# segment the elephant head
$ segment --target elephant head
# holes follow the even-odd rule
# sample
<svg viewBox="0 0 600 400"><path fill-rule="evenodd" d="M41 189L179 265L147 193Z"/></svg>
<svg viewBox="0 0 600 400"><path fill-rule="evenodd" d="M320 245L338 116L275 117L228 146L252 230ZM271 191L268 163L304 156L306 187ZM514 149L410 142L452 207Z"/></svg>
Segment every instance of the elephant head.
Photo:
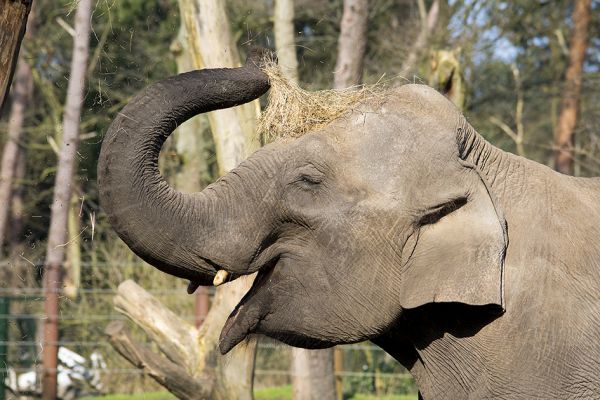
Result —
<svg viewBox="0 0 600 400"><path fill-rule="evenodd" d="M233 312L222 330L220 348L225 353L251 333L262 333L298 347L317 348L375 338L387 331L402 315L404 310L431 303L454 302L475 306L492 305L503 309L503 264L507 241L505 221L483 176L467 155L484 142L446 98L424 85L407 85L387 91L381 98L364 101L323 128L296 139L282 139L260 149L241 165L199 193L182 194L169 187L158 172L157 161L162 143L178 124L201 112L230 107L256 98L268 90L268 78L251 62L242 68L193 71L156 83L132 100L113 122L104 140L98 167L101 201L116 232L136 254L163 271L192 281L192 285L210 285L219 270L227 271L232 279L259 271L252 287Z"/></svg>

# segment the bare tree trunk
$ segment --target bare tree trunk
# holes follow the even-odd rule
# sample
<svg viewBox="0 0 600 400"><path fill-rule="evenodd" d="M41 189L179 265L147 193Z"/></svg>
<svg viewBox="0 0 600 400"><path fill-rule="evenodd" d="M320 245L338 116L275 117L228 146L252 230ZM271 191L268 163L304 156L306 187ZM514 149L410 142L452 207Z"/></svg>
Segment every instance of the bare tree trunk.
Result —
<svg viewBox="0 0 600 400"><path fill-rule="evenodd" d="M362 80L363 72L364 56L366 48L367 36L368 0L344 0L343 13L340 29L340 36L338 42L338 52L335 70L334 85L334 89L342 89L350 86L359 84Z"/></svg>
<svg viewBox="0 0 600 400"><path fill-rule="evenodd" d="M32 0L0 0L0 111L2 110L12 79L18 57L21 42L25 33L27 24L27 20L31 7Z"/></svg>
<svg viewBox="0 0 600 400"><path fill-rule="evenodd" d="M399 76L404 77L413 69L414 69L421 55L427 46L429 39L437 24L439 17L439 11L440 7L439 0L434 0L426 16L423 16L425 7L423 0L418 0L421 11L421 29L415 41L401 67L399 72Z"/></svg>
<svg viewBox="0 0 600 400"><path fill-rule="evenodd" d="M75 32L72 61L63 121L64 130L58 163L51 214L44 274L45 310L46 318L44 326L43 361L43 396L45 400L55 399L57 395L57 361L58 321L59 307L58 298L62 280L61 267L64 259L65 245L68 240L67 235L67 224L69 205L72 191L71 189L76 163L75 157L79 140L79 125L82 105L89 46L89 40L91 25L91 0L80 0L78 4L75 19Z"/></svg>
<svg viewBox="0 0 600 400"><path fill-rule="evenodd" d="M23 230L24 225L23 221L24 199L23 201L24 187L20 182L25 178L26 164L26 153L23 149L19 152L14 180L16 186L13 191L10 206L10 216L11 234L9 238L10 246L9 258L13 260L17 260L19 255L24 251ZM16 273L22 277L26 277L32 271L28 268L24 268L25 271L22 270ZM25 279L25 285L32 281ZM20 287L16 285L10 285L13 287Z"/></svg>
<svg viewBox="0 0 600 400"><path fill-rule="evenodd" d="M555 169L561 173L570 174L573 168L573 154L572 150L574 134L579 112L583 65L588 42L588 28L591 10L591 0L576 0L575 7L572 17L574 26L570 41L569 56L569 64L566 73L564 86L561 101L561 110L555 134L555 148L557 149L555 157Z"/></svg>
<svg viewBox="0 0 600 400"><path fill-rule="evenodd" d="M183 17L186 27L189 48L193 50L195 68L208 68L235 67L241 65L240 58L231 34L224 0L180 0L180 7L186 11ZM256 120L260 111L259 101L255 101L233 108L220 110L207 114L211 129L217 157L219 174L224 175L260 146L256 135ZM250 340L246 346L237 346L227 357L230 361L221 365L218 373L221 378L217 380L214 392L219 393L222 399L234 398L242 400L252 398L256 341ZM217 288L211 308L201 329L206 357L213 351L226 318L250 287L252 279L239 279L235 281Z"/></svg>
<svg viewBox="0 0 600 400"><path fill-rule="evenodd" d="M298 64L296 54L296 50L294 28L294 4L293 0L275 0L274 9L274 32L276 49L278 60L278 64L285 77L296 84L298 83Z"/></svg>
<svg viewBox="0 0 600 400"><path fill-rule="evenodd" d="M68 243L66 247L66 260L64 264L66 272L64 279L64 295L68 298L74 301L77 297L80 284L81 262L81 217L80 213L81 201L77 193L73 192L70 200L67 221Z"/></svg>
<svg viewBox="0 0 600 400"><path fill-rule="evenodd" d="M132 342L123 331L123 327L108 326L108 333L111 338L111 344L133 364L144 369L158 382L178 397L184 399L209 399L222 400L229 399L250 400L254 397L252 391L256 341L252 338L243 346L238 346L225 356L218 354L218 337L227 317L250 287L253 277L239 279L217 288L210 311L200 329L188 326L183 329L192 332L196 339L178 341L175 336L169 334L170 330L185 324L169 316L158 323L158 319L148 320L135 312L147 301L128 296L134 292L130 289L122 291L115 300L118 310L130 316L134 323L140 325L171 361L166 363L162 357ZM191 59L189 69L240 66L240 60L230 35L224 0L178 0L183 26L179 45L184 49L188 48ZM224 174L233 168L249 154L259 147L254 131L259 108L258 100L239 107L211 112L208 116L215 146L220 174ZM192 131L180 132L176 142L191 141ZM164 346L175 346L180 349L173 352ZM179 360L173 359L169 354L180 354ZM197 391L188 390L188 386L194 388L203 387ZM185 351L194 356L182 356Z"/></svg>
<svg viewBox="0 0 600 400"><path fill-rule="evenodd" d="M183 192L190 193L200 191L209 175L208 155L208 147L213 143L207 143L203 136L203 131L207 128L209 123L206 115L202 114L194 117L185 122L176 129L172 135L175 149L180 164L175 179L175 187ZM171 51L174 55L179 73L190 71L201 67L195 65L194 60L201 58L194 54L199 50L190 46L190 42L183 12L182 8L182 19L178 35L171 45ZM209 310L209 297L207 288L201 287L196 290L195 312L196 328L200 328Z"/></svg>
<svg viewBox="0 0 600 400"><path fill-rule="evenodd" d="M302 351L293 353L293 400L309 400L332 399L336 398L334 377L332 373L333 359L333 353L332 349L320 350L293 349ZM318 374L322 369L323 364L329 366L329 370L321 375Z"/></svg>
<svg viewBox="0 0 600 400"><path fill-rule="evenodd" d="M22 246L17 245L17 241L21 242L22 222L22 196L23 192L20 181L24 177L25 163L25 150L20 144L23 140L23 128L25 117L33 91L33 77L31 68L25 58L25 53L20 54L14 82L12 88L12 101L8 125L8 139L3 149L2 160L0 167L0 204L6 205L0 208L0 261L7 255L12 260ZM9 285L13 288L17 287L16 276L26 277L24 272L15 270L16 266L9 269L5 268L0 271L0 281L5 285ZM32 14L27 23L26 40L31 37L35 27L35 18ZM10 241L10 251L5 254L4 249L8 237ZM11 227L8 233L9 222Z"/></svg>
<svg viewBox="0 0 600 400"><path fill-rule="evenodd" d="M17 69L12 92L12 103L9 117L8 128L8 140L3 148L2 161L0 168L0 202L3 206L0 209L0 258L2 258L5 239L8 235L8 224L10 213L10 209L9 205L13 190L14 180L19 154L21 151L19 146L22 139L23 125L26 111L33 87L33 79L31 69L23 57L20 57Z"/></svg>
<svg viewBox="0 0 600 400"><path fill-rule="evenodd" d="M192 22L193 29L188 25L188 40L192 40L200 59L196 61L196 68L203 68L236 67L241 65L240 59L229 29L224 0L194 0L196 13L190 16L198 15L197 21ZM234 108L219 110L208 114L216 150L219 167L219 174L223 175L235 167L246 157L258 149L260 144L255 133L256 129L256 118L260 111L260 106L258 100ZM192 0L179 0L183 2Z"/></svg>

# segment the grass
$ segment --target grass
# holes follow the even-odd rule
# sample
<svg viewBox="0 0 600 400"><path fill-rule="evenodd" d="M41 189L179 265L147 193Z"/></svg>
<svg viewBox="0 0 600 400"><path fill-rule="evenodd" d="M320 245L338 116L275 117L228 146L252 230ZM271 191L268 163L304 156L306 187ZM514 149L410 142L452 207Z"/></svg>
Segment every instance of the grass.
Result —
<svg viewBox="0 0 600 400"><path fill-rule="evenodd" d="M255 400L292 400L292 385L285 385L287 386L273 387L258 389L254 389Z"/></svg>
<svg viewBox="0 0 600 400"><path fill-rule="evenodd" d="M145 392L147 393L129 394L118 394L102 396L92 397L84 397L79 400L174 400L177 398L171 394L167 392Z"/></svg>
<svg viewBox="0 0 600 400"><path fill-rule="evenodd" d="M146 392L148 393L143 393L127 395L111 395L95 397L86 397L80 399L82 400L175 400L174 396L167 392ZM255 391L255 400L292 400L292 388L290 384L286 386L257 389ZM417 400L417 395L390 395L379 397L368 394L355 394L350 400Z"/></svg>
<svg viewBox="0 0 600 400"><path fill-rule="evenodd" d="M350 400L417 400L418 398L417 394L411 395L389 395L378 397L373 395L363 394L357 394Z"/></svg>

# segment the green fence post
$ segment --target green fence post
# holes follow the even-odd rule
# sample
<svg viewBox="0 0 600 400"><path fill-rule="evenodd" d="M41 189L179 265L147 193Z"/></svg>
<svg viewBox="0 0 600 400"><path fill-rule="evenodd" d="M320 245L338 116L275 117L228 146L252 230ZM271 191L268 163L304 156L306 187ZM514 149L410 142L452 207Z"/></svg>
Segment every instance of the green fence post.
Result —
<svg viewBox="0 0 600 400"><path fill-rule="evenodd" d="M8 374L7 367L8 369L8 357L7 352L8 348L7 344L8 340L8 319L10 311L9 304L10 302L10 298L6 296L2 296L0 300L0 369L3 371L0 375L0 400L5 400L6 396L5 389L5 381Z"/></svg>

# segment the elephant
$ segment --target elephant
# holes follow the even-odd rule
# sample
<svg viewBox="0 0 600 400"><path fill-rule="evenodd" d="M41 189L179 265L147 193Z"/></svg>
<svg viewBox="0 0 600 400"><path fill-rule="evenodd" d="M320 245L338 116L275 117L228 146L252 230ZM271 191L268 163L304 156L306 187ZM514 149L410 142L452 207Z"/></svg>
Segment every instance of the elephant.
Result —
<svg viewBox="0 0 600 400"><path fill-rule="evenodd" d="M254 57L240 68L195 70L152 84L131 100L113 121L105 136L97 165L101 204L113 228L135 254L162 271L190 281L189 290L257 272L253 285L227 319L218 344L223 355L251 334L263 334L294 346L313 349L368 340L381 347L412 373L423 399L536 399L599 398L600 386L600 179L565 176L535 162L503 151L485 140L450 101L426 85L410 84L388 89L378 98L364 100L324 126L297 138L282 138L259 149L236 168L198 193L180 193L167 184L158 170L158 157L163 143L176 126L194 115L246 103L269 91L269 80Z"/></svg>

